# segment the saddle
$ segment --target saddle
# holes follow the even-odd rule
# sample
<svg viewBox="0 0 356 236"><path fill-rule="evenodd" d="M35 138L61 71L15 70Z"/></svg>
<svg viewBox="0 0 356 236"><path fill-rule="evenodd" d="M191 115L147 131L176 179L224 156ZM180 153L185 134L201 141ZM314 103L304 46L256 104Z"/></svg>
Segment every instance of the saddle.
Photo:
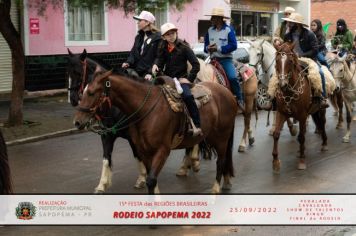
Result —
<svg viewBox="0 0 356 236"><path fill-rule="evenodd" d="M237 72L238 73L240 74L240 78L242 78L242 82L246 82L247 81L255 75L255 69L252 67L247 66L244 64L238 61L235 61L234 64L235 67Z"/></svg>
<svg viewBox="0 0 356 236"><path fill-rule="evenodd" d="M171 109L175 112L184 112L184 102L180 94L178 94L177 90L173 81L165 81L165 83L161 86L166 99L167 100L169 104ZM202 85L198 84L191 84L193 85L191 89L192 95L194 96L198 109L200 109L204 104L208 103L211 97L211 93L210 89Z"/></svg>

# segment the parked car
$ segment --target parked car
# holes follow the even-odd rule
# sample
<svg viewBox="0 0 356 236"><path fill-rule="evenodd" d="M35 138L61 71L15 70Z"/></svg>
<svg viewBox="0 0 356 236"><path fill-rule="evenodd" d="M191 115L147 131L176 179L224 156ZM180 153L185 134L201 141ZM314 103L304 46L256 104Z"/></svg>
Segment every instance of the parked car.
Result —
<svg viewBox="0 0 356 236"><path fill-rule="evenodd" d="M237 60L242 63L248 63L249 61L249 55L248 50L250 46L251 45L247 42L243 41L239 41L238 43L237 41L237 51L236 49L233 53L233 58ZM204 43L197 43L192 46L192 49L196 56L204 60L207 58L208 54L204 52Z"/></svg>

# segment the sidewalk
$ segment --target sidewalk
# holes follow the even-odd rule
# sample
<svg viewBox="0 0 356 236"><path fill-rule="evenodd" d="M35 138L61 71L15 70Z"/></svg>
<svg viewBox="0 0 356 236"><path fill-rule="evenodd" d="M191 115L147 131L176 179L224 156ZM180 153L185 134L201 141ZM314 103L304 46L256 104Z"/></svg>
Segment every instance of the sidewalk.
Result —
<svg viewBox="0 0 356 236"><path fill-rule="evenodd" d="M8 145L12 145L45 139L62 135L79 132L79 131L74 128L73 123L73 117L75 110L67 101L67 93L63 93L52 96L40 96L38 95L31 97L25 99L23 109L24 121L24 125L20 127L8 127L5 123L8 117L10 101L0 101L0 128L2 131L7 144Z"/></svg>

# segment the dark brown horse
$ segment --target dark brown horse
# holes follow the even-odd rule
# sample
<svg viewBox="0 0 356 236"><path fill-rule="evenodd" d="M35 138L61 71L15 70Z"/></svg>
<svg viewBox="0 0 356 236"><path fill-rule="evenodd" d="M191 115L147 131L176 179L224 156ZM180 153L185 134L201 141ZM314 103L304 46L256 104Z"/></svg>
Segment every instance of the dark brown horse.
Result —
<svg viewBox="0 0 356 236"><path fill-rule="evenodd" d="M312 89L311 84L306 75L299 64L297 55L293 52L294 44L290 45L290 44L285 43L280 46L276 46L276 71L279 81L279 85L276 94L277 111L276 120L276 128L273 134L274 139L273 156L273 170L278 173L280 169L280 161L278 157L278 141L280 136L280 132L283 125L287 118L292 117L299 121L299 130L298 139L300 146L300 151L298 169L306 169L305 156L305 141L306 123L308 115L312 112L312 117L322 137L322 151L327 150L327 137L325 131L325 117L326 109L311 111L312 101Z"/></svg>
<svg viewBox="0 0 356 236"><path fill-rule="evenodd" d="M217 154L217 169L216 180L212 190L213 193L219 193L221 179L224 175L224 184L223 188L231 188L230 179L233 175L232 154L233 138L235 117L237 113L237 104L232 94L224 87L218 84L209 82L202 82L201 85L205 86L210 90L212 94L209 102L200 109L203 136L195 137L184 135L181 140L177 139L186 118L183 113L176 113L171 110L167 101L162 94L162 88L147 81L141 80L134 80L124 75L113 75L109 72L96 74L94 81L85 88L79 110L75 115L74 120L76 128L84 128L93 117L92 109L99 105L103 98L102 94L106 93L112 104L116 106L130 117L130 122L129 132L137 150L145 165L148 175L146 181L149 193L158 193L157 178L170 153L171 149L179 149L191 147L205 140L205 143L213 148Z"/></svg>
<svg viewBox="0 0 356 236"><path fill-rule="evenodd" d="M8 194L12 193L12 189L11 178L10 169L8 161L7 149L5 141L2 134L1 129L0 131L0 194Z"/></svg>

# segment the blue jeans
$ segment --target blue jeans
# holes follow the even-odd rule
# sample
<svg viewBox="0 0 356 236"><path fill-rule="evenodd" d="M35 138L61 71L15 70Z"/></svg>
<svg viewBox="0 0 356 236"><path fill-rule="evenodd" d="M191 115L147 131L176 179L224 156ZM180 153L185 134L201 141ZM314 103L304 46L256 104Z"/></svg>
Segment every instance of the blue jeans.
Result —
<svg viewBox="0 0 356 236"><path fill-rule="evenodd" d="M329 70L330 68L325 58L325 56L323 52L318 52L317 56L317 60L321 63L319 64L326 66Z"/></svg>
<svg viewBox="0 0 356 236"><path fill-rule="evenodd" d="M317 63L319 67L319 72L321 76L322 84L322 95L325 99L326 95L326 88L325 77L323 72L321 68L321 65L318 63Z"/></svg>
<svg viewBox="0 0 356 236"><path fill-rule="evenodd" d="M227 58L223 59L218 59L219 62L222 66L223 67L231 86L232 91L239 101L243 101L243 98L240 85L238 80L236 70L233 64L233 62L231 58Z"/></svg>

